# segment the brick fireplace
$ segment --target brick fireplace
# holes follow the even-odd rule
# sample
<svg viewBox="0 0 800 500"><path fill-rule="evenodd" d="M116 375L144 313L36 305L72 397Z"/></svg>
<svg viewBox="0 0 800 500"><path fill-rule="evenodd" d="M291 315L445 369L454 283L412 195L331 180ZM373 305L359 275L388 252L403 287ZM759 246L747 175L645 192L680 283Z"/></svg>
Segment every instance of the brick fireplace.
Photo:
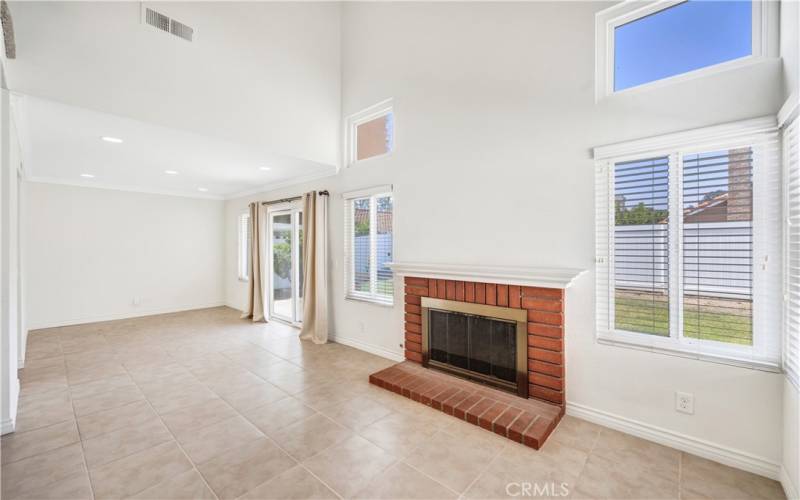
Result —
<svg viewBox="0 0 800 500"><path fill-rule="evenodd" d="M405 358L416 363L423 363L422 336L422 296L461 302L483 304L525 310L527 314L527 364L529 397L560 405L564 405L564 378L563 329L564 289L484 283L414 277L405 277Z"/></svg>
<svg viewBox="0 0 800 500"><path fill-rule="evenodd" d="M537 449L542 445L562 417L565 406L564 323L564 291L582 271L571 269L493 268L465 268L460 266L394 263L391 268L403 278L404 336L405 361L369 376L371 383ZM493 376L492 363L479 354L464 362L460 351L456 368L433 360L438 355L442 360L441 349L436 355L432 330L443 327L435 325L430 312L437 309L464 315L469 318L455 321L457 325L495 320L501 323L492 330L492 337L498 334L512 352L499 362L502 381L493 384L488 376L460 369L478 357L476 366ZM479 337L486 329L482 327L473 329ZM465 327L459 326L454 330L459 334ZM472 352L481 351L473 345ZM457 340L456 350L462 347Z"/></svg>

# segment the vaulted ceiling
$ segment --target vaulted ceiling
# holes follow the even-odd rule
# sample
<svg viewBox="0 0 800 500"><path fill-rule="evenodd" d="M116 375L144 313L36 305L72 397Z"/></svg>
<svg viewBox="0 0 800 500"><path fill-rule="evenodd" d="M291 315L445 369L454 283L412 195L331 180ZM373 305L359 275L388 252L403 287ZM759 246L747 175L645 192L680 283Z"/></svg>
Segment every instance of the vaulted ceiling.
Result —
<svg viewBox="0 0 800 500"><path fill-rule="evenodd" d="M198 186L220 196L333 171L340 159L340 5L332 3L210 2L24 2L10 3L16 35L16 59L4 61L9 90L21 96L20 127L26 171L33 177L75 181L78 174L95 172L95 179L80 178L76 181L173 192L197 193ZM149 7L194 28L193 41L189 42L143 23L142 8ZM115 146L98 140L100 135L120 137L124 142ZM163 176L165 169L178 171L181 175Z"/></svg>

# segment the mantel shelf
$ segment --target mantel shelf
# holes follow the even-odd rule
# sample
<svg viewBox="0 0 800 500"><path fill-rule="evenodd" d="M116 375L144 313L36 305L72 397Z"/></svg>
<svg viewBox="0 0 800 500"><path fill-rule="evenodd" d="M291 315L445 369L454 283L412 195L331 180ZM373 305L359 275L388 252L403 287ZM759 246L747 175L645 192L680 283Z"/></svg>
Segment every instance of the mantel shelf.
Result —
<svg viewBox="0 0 800 500"><path fill-rule="evenodd" d="M403 276L455 280L502 284L565 289L572 285L575 279L586 271L581 269L546 267L522 267L466 265L431 263L405 262L394 262L387 264L396 275Z"/></svg>

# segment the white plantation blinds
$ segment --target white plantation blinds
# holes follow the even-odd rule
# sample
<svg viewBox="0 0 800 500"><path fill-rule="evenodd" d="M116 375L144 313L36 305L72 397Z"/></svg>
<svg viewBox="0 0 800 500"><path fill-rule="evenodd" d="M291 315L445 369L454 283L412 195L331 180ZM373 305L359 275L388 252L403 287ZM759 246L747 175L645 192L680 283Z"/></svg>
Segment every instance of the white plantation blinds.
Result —
<svg viewBox="0 0 800 500"><path fill-rule="evenodd" d="M378 294L388 296L393 296L393 279L392 270L385 264L392 262L393 254L393 200L391 196L381 196L375 198L375 209L374 211L376 220L375 231L375 257L374 264L376 277L374 291Z"/></svg>
<svg viewBox="0 0 800 500"><path fill-rule="evenodd" d="M800 389L800 127L796 118L783 132L783 154L785 173L785 241L784 314L784 343L783 364L787 377Z"/></svg>
<svg viewBox="0 0 800 500"><path fill-rule="evenodd" d="M610 276L611 242L611 228L613 224L614 211L611 210L613 197L610 193L612 178L609 174L609 162L601 162L596 165L595 172L595 219L596 223L595 242L595 265L596 281L595 285L596 305L596 332L599 337L607 337L612 329L611 324L611 298L613 289Z"/></svg>
<svg viewBox="0 0 800 500"><path fill-rule="evenodd" d="M684 155L682 168L683 186L683 334L688 337L752 346L753 215L752 148L738 148Z"/></svg>
<svg viewBox="0 0 800 500"><path fill-rule="evenodd" d="M372 232L371 199L366 198L352 200L351 205L353 224L351 231L352 245L352 265L353 269L352 278L352 291L359 292L371 292L371 240Z"/></svg>
<svg viewBox="0 0 800 500"><path fill-rule="evenodd" d="M669 157L656 158L616 163L614 169L614 289L615 329L665 336L669 336L669 236L668 231Z"/></svg>
<svg viewBox="0 0 800 500"><path fill-rule="evenodd" d="M387 266L393 259L393 199L391 193L381 192L374 194L361 194L351 197L345 197L345 224L346 292L348 297L384 303L392 303L394 286L392 270Z"/></svg>
<svg viewBox="0 0 800 500"><path fill-rule="evenodd" d="M238 231L238 275L240 280L249 280L250 260L250 254L249 250L250 244L250 236L251 232L250 227L250 218L248 213L244 213L239 216Z"/></svg>
<svg viewBox="0 0 800 500"><path fill-rule="evenodd" d="M706 129L596 149L596 259L597 335L601 342L629 345L700 358L711 358L774 370L779 364L781 311L778 295L781 291L780 166L774 122L757 121L750 132L728 125L719 130L728 135L715 136ZM796 285L786 285L796 304L796 316L786 319L787 329L800 330L800 230L796 230ZM800 173L795 173L796 215L800 226ZM647 145L652 143L657 150L648 153Z"/></svg>

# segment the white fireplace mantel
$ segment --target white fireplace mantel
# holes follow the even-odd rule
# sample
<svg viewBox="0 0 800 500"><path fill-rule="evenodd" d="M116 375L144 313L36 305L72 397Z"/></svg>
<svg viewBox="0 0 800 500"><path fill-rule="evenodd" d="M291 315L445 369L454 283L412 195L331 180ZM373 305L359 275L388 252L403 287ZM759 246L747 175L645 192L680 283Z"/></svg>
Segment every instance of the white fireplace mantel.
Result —
<svg viewBox="0 0 800 500"><path fill-rule="evenodd" d="M393 262L388 264L395 274L401 276L454 280L513 285L529 286L566 289L586 270L570 268L489 266L449 264L409 262Z"/></svg>

